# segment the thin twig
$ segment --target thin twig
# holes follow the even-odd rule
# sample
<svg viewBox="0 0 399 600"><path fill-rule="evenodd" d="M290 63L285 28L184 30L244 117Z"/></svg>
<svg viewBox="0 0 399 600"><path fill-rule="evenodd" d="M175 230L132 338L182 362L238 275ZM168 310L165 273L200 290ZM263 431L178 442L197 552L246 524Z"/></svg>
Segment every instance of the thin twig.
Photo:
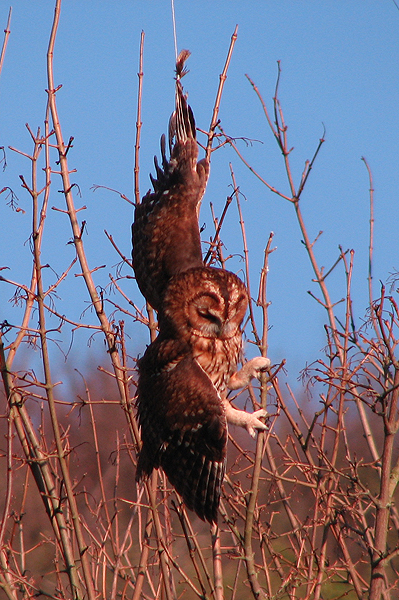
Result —
<svg viewBox="0 0 399 600"><path fill-rule="evenodd" d="M9 516L12 492L13 470L12 435L13 437L13 412L11 411L9 402L11 398L7 398L8 404L7 411L8 409L7 423L8 427L7 432L7 447L6 454L7 458L6 471L6 490L3 511L3 513L0 524L0 549L4 548L4 537L7 525L7 521ZM4 382L6 382L7 372L6 374L7 367L5 362L4 347L2 336L0 330L0 369Z"/></svg>
<svg viewBox="0 0 399 600"><path fill-rule="evenodd" d="M0 56L0 75L2 70L5 54L8 42L8 39L10 35L10 25L12 12L12 8L10 5L6 28L4 31L4 36L1 53Z"/></svg>
<svg viewBox="0 0 399 600"><path fill-rule="evenodd" d="M144 76L143 69L143 63L144 41L145 34L142 30L140 41L140 51L139 68L138 77L139 81L138 90L137 107L136 130L135 153L134 178L134 182L135 198L136 204L140 203L139 174L139 161L140 141L141 129L142 125L141 116L142 94L143 76Z"/></svg>
<svg viewBox="0 0 399 600"><path fill-rule="evenodd" d="M211 528L212 544L213 569L214 571L214 586L215 600L224 600L223 573L222 569L221 552L220 536L220 532L219 528L217 524L213 524Z"/></svg>
<svg viewBox="0 0 399 600"><path fill-rule="evenodd" d="M246 237L245 224L243 218L239 197L239 190L238 190L234 173L231 163L229 165L230 169L230 173L232 178L234 190L234 194L236 199L237 207L239 215L239 220L241 231L243 243L244 259L245 263L246 283L249 299L249 306L250 318L252 327L252 331L254 335L257 344L259 347L261 343L257 331L253 309L253 305L250 287L249 266L249 255L247 241Z"/></svg>
<svg viewBox="0 0 399 600"><path fill-rule="evenodd" d="M209 163L212 150L212 145L215 134L215 130L218 124L218 117L224 84L227 78L227 74L233 51L237 36L238 26L237 24L231 38L231 40L227 56L223 70L219 77L219 84L216 96L211 122L209 127L207 144L206 149L206 158Z"/></svg>

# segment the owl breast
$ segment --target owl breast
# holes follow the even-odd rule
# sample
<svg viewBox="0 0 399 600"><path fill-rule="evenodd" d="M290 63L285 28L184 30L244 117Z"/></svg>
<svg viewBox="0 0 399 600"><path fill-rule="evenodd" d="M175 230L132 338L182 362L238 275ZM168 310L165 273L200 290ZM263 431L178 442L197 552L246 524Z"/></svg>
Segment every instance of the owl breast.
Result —
<svg viewBox="0 0 399 600"><path fill-rule="evenodd" d="M203 266L191 269L174 277L170 280L159 317L160 328L167 336L185 341L191 349L193 358L208 376L219 394L225 396L227 383L231 376L237 369L237 364L241 357L242 345L241 325L248 303L248 298L244 283L235 275L228 271Z"/></svg>
<svg viewBox="0 0 399 600"><path fill-rule="evenodd" d="M197 335L192 335L191 340L191 345L193 349L193 356L200 366L206 373L221 396L225 396L226 392L227 384L232 374L236 371L238 362L241 356L242 346L241 331L238 330L235 336L226 340L203 338Z"/></svg>

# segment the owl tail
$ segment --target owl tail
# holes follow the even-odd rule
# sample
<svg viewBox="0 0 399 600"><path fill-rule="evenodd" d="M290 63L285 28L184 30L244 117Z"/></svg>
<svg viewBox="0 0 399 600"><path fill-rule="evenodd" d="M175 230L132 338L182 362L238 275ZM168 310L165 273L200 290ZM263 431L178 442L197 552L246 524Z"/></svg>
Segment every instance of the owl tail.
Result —
<svg viewBox="0 0 399 600"><path fill-rule="evenodd" d="M183 91L181 79L188 72L184 67L185 62L191 54L188 50L182 50L178 57L176 64L176 80L175 103L175 110L172 114L169 123L169 146L171 154L175 144L179 142L185 142L189 139L196 140L196 131L194 115L190 107L187 102L187 98Z"/></svg>

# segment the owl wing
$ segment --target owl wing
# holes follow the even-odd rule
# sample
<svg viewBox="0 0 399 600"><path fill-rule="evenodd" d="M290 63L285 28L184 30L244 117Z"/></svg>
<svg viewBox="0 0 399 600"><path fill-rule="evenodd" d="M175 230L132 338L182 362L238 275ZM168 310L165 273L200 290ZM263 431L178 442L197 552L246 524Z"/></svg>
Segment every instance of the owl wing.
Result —
<svg viewBox="0 0 399 600"><path fill-rule="evenodd" d="M204 159L197 163L198 149L194 117L185 97L179 77L176 77L176 107L169 124L169 137L171 152L170 161L166 159L165 136L161 138L162 167L155 158L156 177L150 177L155 191L146 193L140 204L136 205L132 229L133 265L137 282L141 292L147 300L156 310L160 309L162 297L170 277L189 268L203 265L198 218L199 208L205 189L209 173L209 163ZM180 74L185 60L182 59L180 69Z"/></svg>
<svg viewBox="0 0 399 600"><path fill-rule="evenodd" d="M221 399L211 381L189 352L185 344L175 340L156 341L147 350L144 356L139 362L139 376L137 405L143 445L139 457L136 476L138 480L144 476L149 476L154 468L162 467L170 482L181 496L188 508L195 511L200 518L212 522L216 522L222 482L225 471L227 436L227 424Z"/></svg>

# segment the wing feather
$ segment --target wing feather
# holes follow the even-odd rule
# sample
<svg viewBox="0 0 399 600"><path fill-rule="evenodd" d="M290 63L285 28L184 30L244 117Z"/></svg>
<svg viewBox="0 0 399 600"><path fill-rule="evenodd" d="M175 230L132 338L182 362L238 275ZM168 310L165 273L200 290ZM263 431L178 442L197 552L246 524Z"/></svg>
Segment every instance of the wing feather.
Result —
<svg viewBox="0 0 399 600"><path fill-rule="evenodd" d="M176 77L176 108L170 120L169 131L170 159L166 159L165 136L161 136L161 166L154 157L155 176L150 175L153 191L149 191L135 208L134 221L132 228L132 252L133 266L138 286L146 299L156 310L160 309L163 295L170 277L189 268L203 265L202 253L198 221L199 210L209 174L209 163L204 159L197 163L198 149L194 116L185 96L179 77ZM181 73L185 58L181 65Z"/></svg>
<svg viewBox="0 0 399 600"><path fill-rule="evenodd" d="M188 507L196 512L201 519L211 522L216 522L221 487L225 470L227 435L227 425L223 407L219 395L210 380L183 344L174 340L156 341L147 350L144 356L139 362L138 398L137 403L143 443L137 467L137 479L150 475L154 468L162 467L170 482L181 496ZM163 362L162 357L168 357Z"/></svg>

